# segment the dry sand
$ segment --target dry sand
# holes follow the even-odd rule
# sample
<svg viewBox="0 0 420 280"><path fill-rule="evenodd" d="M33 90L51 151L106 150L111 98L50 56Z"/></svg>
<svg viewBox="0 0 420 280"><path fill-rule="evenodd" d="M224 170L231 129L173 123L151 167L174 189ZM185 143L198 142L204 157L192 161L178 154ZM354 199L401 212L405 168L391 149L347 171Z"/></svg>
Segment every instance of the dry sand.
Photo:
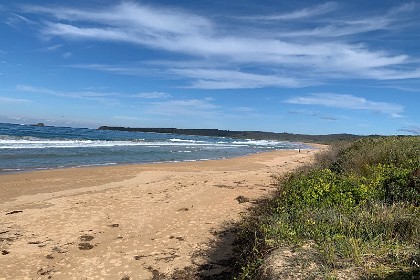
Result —
<svg viewBox="0 0 420 280"><path fill-rule="evenodd" d="M86 168L75 168L4 175L0 175L0 279L153 279L158 279L158 273L169 275L177 269L205 264L209 260L205 253L223 234L223 227L238 220L241 213L251 206L254 200L268 194L274 189L272 175L286 172L310 160L316 150L278 151L258 154L232 159L198 162ZM230 248L228 243L216 257L222 261L229 258ZM209 273L217 273L218 265L208 266ZM239 200L239 195L250 200Z"/></svg>

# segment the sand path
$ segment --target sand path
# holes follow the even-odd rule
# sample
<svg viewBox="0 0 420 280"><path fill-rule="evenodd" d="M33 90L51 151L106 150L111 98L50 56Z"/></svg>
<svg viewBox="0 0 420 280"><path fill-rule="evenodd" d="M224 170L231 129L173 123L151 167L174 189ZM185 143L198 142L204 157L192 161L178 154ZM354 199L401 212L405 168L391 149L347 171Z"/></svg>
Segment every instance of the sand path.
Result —
<svg viewBox="0 0 420 280"><path fill-rule="evenodd" d="M271 185L273 174L286 172L310 160L316 150L305 150L300 153L296 151L279 151L257 154L239 158L213 161L165 164L137 165L111 167L77 168L4 175L0 175L0 279L151 279L159 272L168 275L176 270L205 262L205 257L196 253L207 249L217 237L220 230L224 224L236 221L255 199L270 193L275 188ZM238 203L238 196L249 198L250 202Z"/></svg>

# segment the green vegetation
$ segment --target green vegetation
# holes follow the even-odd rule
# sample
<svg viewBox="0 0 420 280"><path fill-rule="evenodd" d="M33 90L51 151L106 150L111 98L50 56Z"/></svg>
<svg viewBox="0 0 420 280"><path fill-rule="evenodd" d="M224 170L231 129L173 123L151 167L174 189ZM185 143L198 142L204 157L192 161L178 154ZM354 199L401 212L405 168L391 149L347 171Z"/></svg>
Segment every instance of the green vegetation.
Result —
<svg viewBox="0 0 420 280"><path fill-rule="evenodd" d="M320 279L416 279L420 276L420 137L376 137L360 139L352 143L335 145L328 152L320 153L313 164L285 176L277 178L279 189L275 196L259 204L249 217L245 218L238 231L238 248L242 258L238 264L240 272L238 279L258 279L262 271L261 266L268 254L276 249L290 248L295 253L310 247L312 254L301 254L301 260L295 258L293 262L304 270L303 262L312 262L315 266L306 277Z"/></svg>

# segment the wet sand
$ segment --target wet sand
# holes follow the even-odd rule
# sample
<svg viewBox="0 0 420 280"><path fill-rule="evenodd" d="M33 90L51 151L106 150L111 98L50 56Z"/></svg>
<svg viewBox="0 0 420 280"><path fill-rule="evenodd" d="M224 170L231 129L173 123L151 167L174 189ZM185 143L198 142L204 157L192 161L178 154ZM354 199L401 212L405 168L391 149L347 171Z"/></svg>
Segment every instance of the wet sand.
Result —
<svg viewBox="0 0 420 280"><path fill-rule="evenodd" d="M263 153L232 159L196 162L134 165L109 167L73 168L4 175L0 175L0 279L151 279L159 273L169 275L177 269L204 264L207 258L199 252L205 252L217 240L224 225L237 221L242 213L257 199L267 195L275 189L272 175L289 171L311 160L316 150L278 151ZM229 258L229 247L219 256L221 260Z"/></svg>

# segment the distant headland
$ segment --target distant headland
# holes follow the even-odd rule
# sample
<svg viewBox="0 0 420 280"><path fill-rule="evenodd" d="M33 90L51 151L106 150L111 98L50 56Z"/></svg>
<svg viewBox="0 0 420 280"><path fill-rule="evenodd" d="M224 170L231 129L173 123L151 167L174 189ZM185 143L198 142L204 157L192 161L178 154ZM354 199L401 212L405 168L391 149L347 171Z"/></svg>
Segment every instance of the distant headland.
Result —
<svg viewBox="0 0 420 280"><path fill-rule="evenodd" d="M100 130L104 130L125 131L134 132L157 133L166 133L184 135L206 136L217 137L224 137L244 139L267 140L287 141L296 142L328 143L337 141L354 140L364 137L359 135L346 134L313 135L299 134L266 132L262 131L237 131L213 129L189 129L167 128L138 128L124 127L102 126L97 129Z"/></svg>

